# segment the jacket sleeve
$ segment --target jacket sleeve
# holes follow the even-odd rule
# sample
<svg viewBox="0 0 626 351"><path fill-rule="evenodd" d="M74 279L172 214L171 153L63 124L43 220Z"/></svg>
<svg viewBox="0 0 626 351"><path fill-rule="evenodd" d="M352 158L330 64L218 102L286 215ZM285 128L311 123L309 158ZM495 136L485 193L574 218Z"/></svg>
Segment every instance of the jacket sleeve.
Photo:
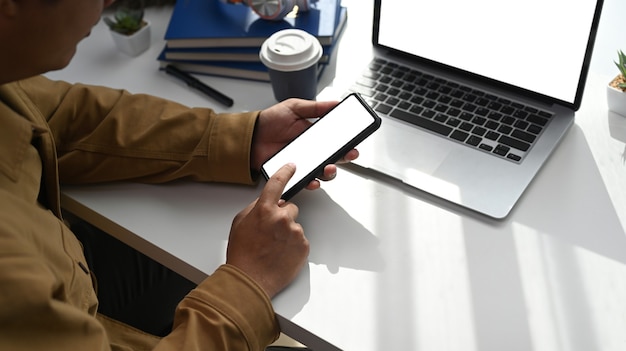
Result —
<svg viewBox="0 0 626 351"><path fill-rule="evenodd" d="M250 168L250 151L255 122L259 112L217 114L211 109L187 107L171 101L143 94L131 94L126 91L50 80L43 77L36 77L20 82L21 88L48 122L54 137L59 157L59 174L61 183L88 183L123 180L156 183L185 178L197 181L212 181L250 184L254 182Z"/></svg>
<svg viewBox="0 0 626 351"><path fill-rule="evenodd" d="M183 299L176 309L172 333L162 339L155 351L180 350L250 350L263 351L267 345L276 340L279 334L278 325L269 299L260 287L234 266L222 265L209 277Z"/></svg>

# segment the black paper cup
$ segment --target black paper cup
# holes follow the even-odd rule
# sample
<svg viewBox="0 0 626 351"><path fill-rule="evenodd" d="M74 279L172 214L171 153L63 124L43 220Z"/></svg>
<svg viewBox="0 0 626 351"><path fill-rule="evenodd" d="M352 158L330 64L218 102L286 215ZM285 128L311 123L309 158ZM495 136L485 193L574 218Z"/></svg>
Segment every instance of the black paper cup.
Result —
<svg viewBox="0 0 626 351"><path fill-rule="evenodd" d="M279 101L294 97L314 100L317 94L317 84L318 62L322 54L322 46L314 36L302 30L296 29L286 29L275 33L263 43L259 55L261 61L268 69L275 99Z"/></svg>

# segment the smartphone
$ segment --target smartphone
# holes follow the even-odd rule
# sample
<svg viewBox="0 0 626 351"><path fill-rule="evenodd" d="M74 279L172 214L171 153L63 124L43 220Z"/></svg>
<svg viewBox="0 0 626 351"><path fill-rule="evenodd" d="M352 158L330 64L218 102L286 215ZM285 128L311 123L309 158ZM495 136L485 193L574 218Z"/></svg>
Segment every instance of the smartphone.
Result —
<svg viewBox="0 0 626 351"><path fill-rule="evenodd" d="M287 184L281 198L288 200L323 172L324 167L337 161L380 127L381 119L357 93L352 93L346 97L337 105L323 116L319 118L302 133L285 146L262 165L261 172L267 181L278 169L288 163L294 163L296 167L296 172Z"/></svg>

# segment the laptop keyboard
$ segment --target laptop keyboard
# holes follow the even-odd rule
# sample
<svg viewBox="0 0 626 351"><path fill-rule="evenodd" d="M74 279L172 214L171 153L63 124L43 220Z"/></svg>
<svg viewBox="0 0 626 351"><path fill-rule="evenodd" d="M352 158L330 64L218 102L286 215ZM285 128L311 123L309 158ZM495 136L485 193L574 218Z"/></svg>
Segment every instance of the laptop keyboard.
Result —
<svg viewBox="0 0 626 351"><path fill-rule="evenodd" d="M379 58L375 58L350 90L360 93L375 111L410 123L434 133L498 157L520 163L552 117L552 113L477 90L460 84L430 75L402 65Z"/></svg>

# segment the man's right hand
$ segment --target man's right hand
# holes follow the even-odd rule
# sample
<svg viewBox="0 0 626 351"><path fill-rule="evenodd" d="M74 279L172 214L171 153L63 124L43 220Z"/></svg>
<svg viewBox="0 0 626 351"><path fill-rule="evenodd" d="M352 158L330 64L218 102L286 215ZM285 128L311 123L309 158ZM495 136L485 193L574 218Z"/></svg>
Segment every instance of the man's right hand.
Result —
<svg viewBox="0 0 626 351"><path fill-rule="evenodd" d="M295 165L289 164L279 169L267 182L259 198L244 209L234 219L231 229L227 251L226 263L237 267L247 274L260 285L271 298L288 285L297 275L306 261L309 251L309 243L304 234L303 228L296 220L298 213L297 205L280 199L282 193L288 181L295 172Z"/></svg>

